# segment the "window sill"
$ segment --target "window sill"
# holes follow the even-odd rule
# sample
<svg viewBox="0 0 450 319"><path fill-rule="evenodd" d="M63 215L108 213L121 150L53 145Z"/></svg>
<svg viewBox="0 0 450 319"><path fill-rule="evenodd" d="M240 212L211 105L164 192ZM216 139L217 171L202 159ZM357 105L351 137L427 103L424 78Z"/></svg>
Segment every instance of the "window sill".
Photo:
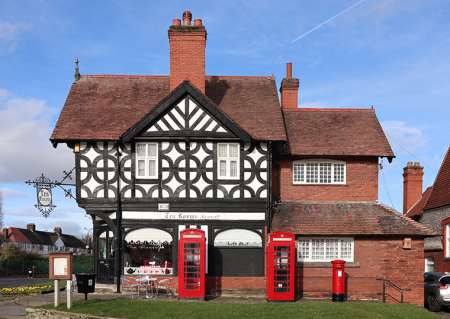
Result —
<svg viewBox="0 0 450 319"><path fill-rule="evenodd" d="M307 262L305 263L301 262L297 262L297 267L300 268L332 268L331 262ZM359 268L360 266L359 262L347 262L349 263L345 263L345 267L348 268Z"/></svg>

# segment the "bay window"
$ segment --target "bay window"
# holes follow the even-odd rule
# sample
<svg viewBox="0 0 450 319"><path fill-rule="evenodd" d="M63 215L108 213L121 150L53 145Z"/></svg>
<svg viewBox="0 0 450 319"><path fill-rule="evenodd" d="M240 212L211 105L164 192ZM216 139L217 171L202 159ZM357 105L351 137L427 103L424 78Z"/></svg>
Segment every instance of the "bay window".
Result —
<svg viewBox="0 0 450 319"><path fill-rule="evenodd" d="M352 263L354 259L354 238L319 238L300 238L297 242L297 258L298 262L329 262L336 259L341 259Z"/></svg>
<svg viewBox="0 0 450 319"><path fill-rule="evenodd" d="M136 178L143 178L154 179L158 178L158 143L136 143Z"/></svg>
<svg viewBox="0 0 450 319"><path fill-rule="evenodd" d="M218 143L217 146L217 161L218 179L239 179L239 162L240 164L239 158L240 148L238 143Z"/></svg>
<svg viewBox="0 0 450 319"><path fill-rule="evenodd" d="M302 160L293 162L292 172L294 184L346 184L346 166L345 162L341 161L313 160Z"/></svg>

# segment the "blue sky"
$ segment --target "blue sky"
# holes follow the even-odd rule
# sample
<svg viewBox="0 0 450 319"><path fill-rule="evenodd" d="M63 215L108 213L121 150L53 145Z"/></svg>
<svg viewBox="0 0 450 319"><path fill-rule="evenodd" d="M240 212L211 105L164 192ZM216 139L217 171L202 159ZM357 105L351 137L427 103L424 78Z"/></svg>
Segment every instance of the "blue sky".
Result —
<svg viewBox="0 0 450 319"><path fill-rule="evenodd" d="M182 1L93 1L31 1L1 0L0 5L0 186L3 193L5 225L23 226L32 221L41 229L49 229L61 224L63 231L81 234L90 229L90 220L73 200L66 199L57 191L55 201L58 207L50 218L44 219L34 207L36 192L22 181L38 176L42 172L53 178L60 177L62 170L73 168L73 155L61 144L55 151L47 140L73 80L73 60L79 56L82 74L168 74L168 46L167 29L174 17L181 17L182 10L189 8L195 18L202 18L208 32L206 70L210 75L275 75L278 82L283 78L286 61L294 62L294 75L300 78L300 104L307 107L375 107L397 157L391 165L385 161L380 181L380 201L402 210L402 168L408 160L420 161L425 167L425 186L432 183L450 141L449 125L450 111L450 35L450 2L446 0L362 0L272 1ZM349 7L351 8L300 39L296 39Z"/></svg>

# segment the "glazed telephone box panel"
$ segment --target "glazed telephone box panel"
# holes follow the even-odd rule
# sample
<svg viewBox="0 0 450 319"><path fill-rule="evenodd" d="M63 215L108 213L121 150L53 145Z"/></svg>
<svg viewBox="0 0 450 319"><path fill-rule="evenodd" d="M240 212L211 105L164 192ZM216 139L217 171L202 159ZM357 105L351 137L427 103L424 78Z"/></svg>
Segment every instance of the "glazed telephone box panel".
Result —
<svg viewBox="0 0 450 319"><path fill-rule="evenodd" d="M178 276L179 298L205 298L205 280L206 240L204 231L199 229L186 229L180 232L180 238L178 246Z"/></svg>
<svg viewBox="0 0 450 319"><path fill-rule="evenodd" d="M287 232L274 232L269 234L269 238L266 251L266 266L267 270L266 275L266 296L269 301L293 301L295 297L295 235Z"/></svg>

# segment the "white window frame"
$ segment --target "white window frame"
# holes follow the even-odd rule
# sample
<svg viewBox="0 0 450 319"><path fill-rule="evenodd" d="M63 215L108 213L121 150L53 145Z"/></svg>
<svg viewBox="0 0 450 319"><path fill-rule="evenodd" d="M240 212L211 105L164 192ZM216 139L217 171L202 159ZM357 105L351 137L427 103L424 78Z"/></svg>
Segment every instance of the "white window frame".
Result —
<svg viewBox="0 0 450 319"><path fill-rule="evenodd" d="M309 159L307 160L301 160L293 161L292 166L292 181L294 185L346 185L346 162L344 161L333 160L321 159ZM321 174L320 164L327 164L331 165L331 182L329 183L324 182L320 182L320 172ZM307 170L306 168L308 164L318 164L317 178L318 176L317 182L307 182L306 178L307 174ZM335 175L335 164L343 164L343 181L334 181ZM297 165L303 165L303 180L295 180L294 167Z"/></svg>
<svg viewBox="0 0 450 319"><path fill-rule="evenodd" d="M425 257L424 259L425 263L425 267L424 271L427 272L433 272L435 267L435 264L434 260L430 257Z"/></svg>
<svg viewBox="0 0 450 319"><path fill-rule="evenodd" d="M138 142L140 143L136 143L135 148L136 152L135 153L135 170L136 178L139 179L157 179L158 177L159 169L159 165L158 154L159 156L158 147L158 143L154 142ZM150 176L149 172L149 168L148 161L150 160L155 160L155 174ZM139 171L138 162L140 160L144 160L145 166L144 171L145 169L145 173L143 176L139 174L138 169ZM156 155L154 156L149 156L148 153L148 145L155 145L156 147ZM145 145L145 155L143 156L138 156L137 149L139 145Z"/></svg>
<svg viewBox="0 0 450 319"><path fill-rule="evenodd" d="M450 223L448 223L444 225L445 229L445 256L446 258L450 258Z"/></svg>
<svg viewBox="0 0 450 319"><path fill-rule="evenodd" d="M217 146L217 176L218 180L239 180L240 178L240 144L238 143L218 143ZM235 157L230 157L229 154L229 149L230 145L234 145L237 146L237 158ZM231 176L231 161L237 161L237 172L235 177ZM226 145L227 147L227 156L219 156L219 152L218 150L221 145ZM220 161L226 161L226 173L225 175L221 175L220 168Z"/></svg>
<svg viewBox="0 0 450 319"><path fill-rule="evenodd" d="M350 237L301 237L296 240L297 256L297 262L305 263L324 262L331 262L332 260L339 259L345 260L347 262L354 262L354 249L355 243L354 238ZM331 259L326 257L326 241L324 244L324 253L323 258L319 259L312 259L313 244L313 240L333 240L338 241L338 257ZM342 242L343 240L351 242L351 252L350 250L351 258L343 258L341 253L342 247ZM302 258L301 255L300 244L305 241L309 241L309 254L308 258Z"/></svg>

